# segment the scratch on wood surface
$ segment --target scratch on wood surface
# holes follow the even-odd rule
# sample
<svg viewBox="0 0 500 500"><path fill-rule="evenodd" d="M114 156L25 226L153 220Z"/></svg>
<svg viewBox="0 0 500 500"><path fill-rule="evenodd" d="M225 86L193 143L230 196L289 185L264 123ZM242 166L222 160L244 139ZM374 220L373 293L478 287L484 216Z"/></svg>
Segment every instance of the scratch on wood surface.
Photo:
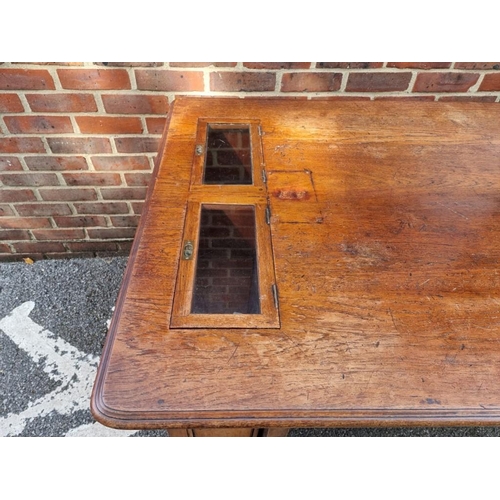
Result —
<svg viewBox="0 0 500 500"><path fill-rule="evenodd" d="M237 350L238 350L239 346L239 344L237 344L235 348L227 362L228 365L231 360L232 360L235 355Z"/></svg>
<svg viewBox="0 0 500 500"><path fill-rule="evenodd" d="M308 169L304 169L304 172L309 176L316 202L318 202L318 197L316 191L316 189L313 177L313 173L312 171Z"/></svg>
<svg viewBox="0 0 500 500"><path fill-rule="evenodd" d="M452 212L459 216L464 218L464 219L468 220L468 217L461 213L454 210L439 202L436 203L441 206L442 206Z"/></svg>
<svg viewBox="0 0 500 500"><path fill-rule="evenodd" d="M400 333L399 330L399 329L396 323L391 309L388 310L388 311L391 317L392 321L393 324L397 332Z"/></svg>
<svg viewBox="0 0 500 500"><path fill-rule="evenodd" d="M298 349L302 352L304 352L304 351L299 344L295 341L288 335L284 332L282 332L282 335Z"/></svg>

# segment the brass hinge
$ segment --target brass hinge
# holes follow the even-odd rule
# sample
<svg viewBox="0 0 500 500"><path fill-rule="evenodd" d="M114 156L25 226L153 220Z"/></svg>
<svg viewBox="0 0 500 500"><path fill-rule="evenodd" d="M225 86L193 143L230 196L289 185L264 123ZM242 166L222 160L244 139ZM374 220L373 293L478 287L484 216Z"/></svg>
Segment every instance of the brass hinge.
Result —
<svg viewBox="0 0 500 500"><path fill-rule="evenodd" d="M270 225L271 219L271 210L269 206L267 206L265 211L266 221L267 224Z"/></svg>
<svg viewBox="0 0 500 500"><path fill-rule="evenodd" d="M258 130L259 136L261 136L262 138L263 134L263 133L261 125L258 125Z"/></svg>
<svg viewBox="0 0 500 500"><path fill-rule="evenodd" d="M261 174L262 180L265 185L267 182L267 177L266 173L264 169L262 169Z"/></svg>
<svg viewBox="0 0 500 500"><path fill-rule="evenodd" d="M274 302L275 307L277 310L279 306L278 293L278 292L276 284L273 284L272 287L272 291Z"/></svg>
<svg viewBox="0 0 500 500"><path fill-rule="evenodd" d="M182 258L184 260L190 260L193 258L194 246L192 241L188 240L187 240L184 245L183 249Z"/></svg>

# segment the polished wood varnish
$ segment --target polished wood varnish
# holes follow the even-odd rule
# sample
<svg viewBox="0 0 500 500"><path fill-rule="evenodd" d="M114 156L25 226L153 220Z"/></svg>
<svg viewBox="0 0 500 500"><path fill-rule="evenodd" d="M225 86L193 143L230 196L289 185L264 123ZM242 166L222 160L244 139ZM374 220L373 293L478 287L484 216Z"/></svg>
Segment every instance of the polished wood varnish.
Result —
<svg viewBox="0 0 500 500"><path fill-rule="evenodd" d="M94 417L107 426L134 429L166 428L174 435L239 435L284 435L289 427L437 425L500 425L500 109L497 103L349 102L314 100L199 98L179 97L174 104L100 364L92 398ZM224 238L235 247L246 245L258 254L259 314L235 311L231 314L190 314L196 259L182 252L206 248L219 251ZM204 185L201 160L206 124L250 126L254 175L251 185ZM201 205L242 204L256 207L255 243L231 229L212 230L217 242L197 235ZM213 279L214 289L228 300L243 294L243 290L227 291L229 276L248 276L249 270L223 270Z"/></svg>

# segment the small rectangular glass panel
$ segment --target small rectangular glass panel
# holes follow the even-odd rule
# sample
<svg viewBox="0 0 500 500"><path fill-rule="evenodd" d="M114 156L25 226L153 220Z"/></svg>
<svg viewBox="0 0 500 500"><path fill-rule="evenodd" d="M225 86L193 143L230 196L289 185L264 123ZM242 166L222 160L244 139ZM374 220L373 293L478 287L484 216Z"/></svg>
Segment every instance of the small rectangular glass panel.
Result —
<svg viewBox="0 0 500 500"><path fill-rule="evenodd" d="M248 126L230 127L226 125L208 125L207 132L207 143L203 179L203 184L228 185L226 184L247 185L252 185L252 163L250 141L250 131Z"/></svg>
<svg viewBox="0 0 500 500"><path fill-rule="evenodd" d="M253 206L231 205L202 205L199 241L196 263L196 270L191 310L192 314L260 314L260 306L257 263L255 210Z"/></svg>

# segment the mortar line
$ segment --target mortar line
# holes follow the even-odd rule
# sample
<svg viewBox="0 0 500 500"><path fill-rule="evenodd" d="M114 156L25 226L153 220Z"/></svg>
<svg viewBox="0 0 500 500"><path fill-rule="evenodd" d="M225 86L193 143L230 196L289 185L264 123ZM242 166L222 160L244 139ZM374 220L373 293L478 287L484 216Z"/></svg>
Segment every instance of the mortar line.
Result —
<svg viewBox="0 0 500 500"><path fill-rule="evenodd" d="M54 82L55 90L58 91L62 89L62 85L59 78L57 71L57 69L53 67L49 67L51 68L47 68L47 69L49 73L52 77ZM50 92L52 91L47 91Z"/></svg>
<svg viewBox="0 0 500 500"><path fill-rule="evenodd" d="M406 91L408 94L412 94L418 74L418 71L412 71L412 74Z"/></svg>
<svg viewBox="0 0 500 500"><path fill-rule="evenodd" d="M16 94L19 98L23 106L24 110L24 114L27 114L32 112L31 108L25 94L27 93L25 92L17 92Z"/></svg>
<svg viewBox="0 0 500 500"><path fill-rule="evenodd" d="M469 88L468 93L476 93L478 90L485 76L485 72L481 72L477 81L474 85Z"/></svg>

